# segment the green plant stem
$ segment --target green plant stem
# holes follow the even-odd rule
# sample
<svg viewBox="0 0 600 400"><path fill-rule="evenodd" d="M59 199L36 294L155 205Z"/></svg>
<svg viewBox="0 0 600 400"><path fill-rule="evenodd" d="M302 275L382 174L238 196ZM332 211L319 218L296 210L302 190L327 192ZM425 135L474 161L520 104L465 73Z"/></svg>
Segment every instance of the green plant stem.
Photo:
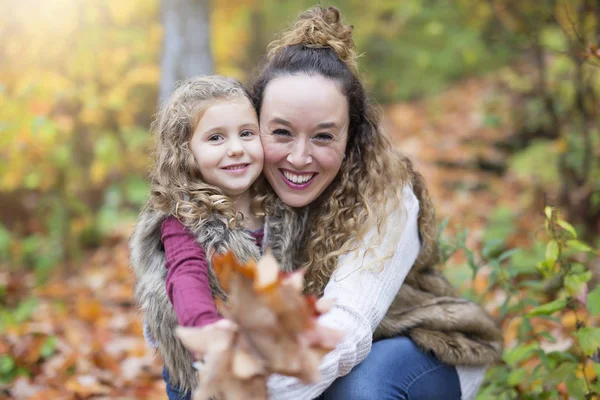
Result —
<svg viewBox="0 0 600 400"><path fill-rule="evenodd" d="M558 274L563 277L562 282L564 286L564 278L572 271L572 264L563 258L563 251L565 244L564 239L560 233L561 231L556 220L558 220L557 211L553 209L551 216L549 220L548 229L552 240L555 240L558 245L558 253L557 262L559 266ZM578 331L585 326L585 323L579 319L577 312L577 307L574 298L570 298L568 308L574 313L576 324L576 331ZM586 397L591 391L590 383L585 373L585 366L587 357L584 354L583 359L579 356L579 363L586 386Z"/></svg>

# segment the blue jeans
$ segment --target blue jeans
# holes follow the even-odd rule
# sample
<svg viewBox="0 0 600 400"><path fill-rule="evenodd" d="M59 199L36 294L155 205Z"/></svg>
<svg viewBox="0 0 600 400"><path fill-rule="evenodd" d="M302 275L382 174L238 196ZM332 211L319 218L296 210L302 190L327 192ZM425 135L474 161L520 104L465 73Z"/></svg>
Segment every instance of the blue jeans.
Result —
<svg viewBox="0 0 600 400"><path fill-rule="evenodd" d="M461 395L459 379L455 367L443 364L431 354L420 350L411 340L405 337L395 337L374 342L371 351L364 361L352 369L348 375L338 378L317 400L324 400L453 400L460 400ZM169 400L190 400L190 394L182 393L168 383L168 376L165 370L163 376L167 382L167 393Z"/></svg>
<svg viewBox="0 0 600 400"><path fill-rule="evenodd" d="M167 396L169 400L191 400L191 392L184 392L173 386L171 384L169 381L169 376L165 366L162 374L164 379L166 383L166 390Z"/></svg>
<svg viewBox="0 0 600 400"><path fill-rule="evenodd" d="M461 396L460 384L455 366L445 365L431 354L421 350L407 337L399 336L374 342L370 352L363 362L353 368L350 373L335 380L329 388L320 396L318 400L386 400L460 400Z"/></svg>

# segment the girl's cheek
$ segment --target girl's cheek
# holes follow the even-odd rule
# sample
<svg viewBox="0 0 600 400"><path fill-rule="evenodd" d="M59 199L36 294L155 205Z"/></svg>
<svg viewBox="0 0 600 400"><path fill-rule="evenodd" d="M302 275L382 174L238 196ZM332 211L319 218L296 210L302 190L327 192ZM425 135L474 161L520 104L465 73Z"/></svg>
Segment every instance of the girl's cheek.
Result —
<svg viewBox="0 0 600 400"><path fill-rule="evenodd" d="M260 141L260 139L257 144L257 150L256 154L257 154L261 164L261 169L264 164L265 156L264 148Z"/></svg>

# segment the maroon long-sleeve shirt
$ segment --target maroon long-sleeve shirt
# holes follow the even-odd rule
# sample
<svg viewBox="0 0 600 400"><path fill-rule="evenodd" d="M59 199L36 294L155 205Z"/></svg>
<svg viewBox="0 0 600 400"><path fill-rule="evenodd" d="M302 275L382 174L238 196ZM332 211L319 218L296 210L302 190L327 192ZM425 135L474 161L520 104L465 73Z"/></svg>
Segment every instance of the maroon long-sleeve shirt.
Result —
<svg viewBox="0 0 600 400"><path fill-rule="evenodd" d="M161 236L165 251L167 272L166 283L166 288L169 299L173 305L179 324L183 326L196 327L201 327L217 321L222 318L217 311L209 284L208 263L204 249L197 243L189 230L178 220L174 217L169 217L163 221L161 228ZM264 229L251 233L257 245L261 248Z"/></svg>

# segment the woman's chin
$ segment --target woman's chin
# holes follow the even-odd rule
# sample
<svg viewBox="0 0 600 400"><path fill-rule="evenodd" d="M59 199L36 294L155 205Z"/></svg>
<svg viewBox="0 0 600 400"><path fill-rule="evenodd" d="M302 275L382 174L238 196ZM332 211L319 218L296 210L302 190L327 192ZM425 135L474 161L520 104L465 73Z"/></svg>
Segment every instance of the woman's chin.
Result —
<svg viewBox="0 0 600 400"><path fill-rule="evenodd" d="M307 206L315 200L318 196L312 191L293 191L286 187L284 188L277 188L275 191L280 200L288 206L296 208Z"/></svg>

